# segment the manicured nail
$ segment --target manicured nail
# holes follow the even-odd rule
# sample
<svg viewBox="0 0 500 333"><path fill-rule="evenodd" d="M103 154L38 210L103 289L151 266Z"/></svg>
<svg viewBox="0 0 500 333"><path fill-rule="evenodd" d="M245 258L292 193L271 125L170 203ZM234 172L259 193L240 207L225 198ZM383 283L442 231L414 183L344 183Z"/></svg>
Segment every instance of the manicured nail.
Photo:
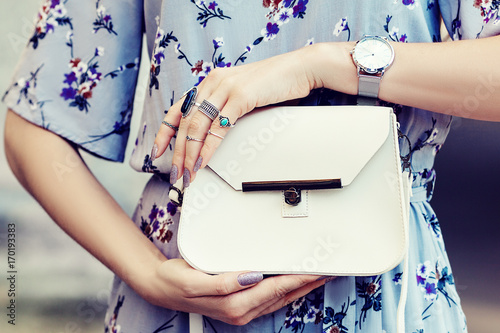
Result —
<svg viewBox="0 0 500 333"><path fill-rule="evenodd" d="M249 273L244 273L240 274L237 278L238 283L242 286L246 286L254 284L259 282L263 280L263 274L259 272L247 272Z"/></svg>
<svg viewBox="0 0 500 333"><path fill-rule="evenodd" d="M183 178L183 184L184 188L185 188L189 187L190 183L190 176L191 178L190 171L186 168L184 169Z"/></svg>
<svg viewBox="0 0 500 333"><path fill-rule="evenodd" d="M156 158L158 151L158 147L156 143L155 143L152 148L150 158L151 161L154 161Z"/></svg>
<svg viewBox="0 0 500 333"><path fill-rule="evenodd" d="M199 156L194 166L194 167L193 171L197 173L200 168L203 161L203 157L201 156Z"/></svg>
<svg viewBox="0 0 500 333"><path fill-rule="evenodd" d="M170 175L170 184L172 184L172 185L176 183L178 178L178 169L176 165L174 163L171 168Z"/></svg>
<svg viewBox="0 0 500 333"><path fill-rule="evenodd" d="M316 280L317 281L325 280L325 283L331 282L331 281L335 280L336 276L331 276L325 275L327 276L323 276Z"/></svg>

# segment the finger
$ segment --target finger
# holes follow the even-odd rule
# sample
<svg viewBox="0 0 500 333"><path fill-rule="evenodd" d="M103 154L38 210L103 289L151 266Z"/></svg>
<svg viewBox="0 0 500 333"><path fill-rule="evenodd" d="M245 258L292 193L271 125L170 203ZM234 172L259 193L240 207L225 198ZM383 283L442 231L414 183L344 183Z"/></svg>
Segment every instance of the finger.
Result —
<svg viewBox="0 0 500 333"><path fill-rule="evenodd" d="M192 175L202 146L211 121L209 118L199 111L200 105L199 101L205 98L209 92L205 89L200 91L200 93L195 104L192 108L192 110L188 117L181 119L178 134L178 139L175 146L174 151L173 163L178 169L183 171L184 183L184 187L188 187L191 181Z"/></svg>
<svg viewBox="0 0 500 333"><path fill-rule="evenodd" d="M319 276L307 275L279 275L281 276L270 277L263 280L253 287L235 296L236 297L244 297L244 302L249 304L250 307L255 309L267 302L272 300L277 301L282 299L291 292L300 288L310 283L321 282L323 281L318 281Z"/></svg>
<svg viewBox="0 0 500 333"><path fill-rule="evenodd" d="M308 294L312 291L324 285L328 281L325 279L323 280L315 281L307 284L287 294L282 298L271 304L267 303L262 305L264 306L257 308L252 311L252 315L256 318L261 316L267 314L274 312L290 304L296 300Z"/></svg>
<svg viewBox="0 0 500 333"><path fill-rule="evenodd" d="M240 99L239 102L234 102L235 98L231 98L234 94L231 95L228 101L227 90L222 82L220 89L217 89L209 98L214 106L220 106L218 116L215 118L207 132L207 136L203 145L198 153L196 168L193 170L196 172L200 169L206 166L221 143L227 133L228 133L242 113L242 101L245 105L244 99ZM195 179L193 174L191 180Z"/></svg>
<svg viewBox="0 0 500 333"><path fill-rule="evenodd" d="M322 285L325 281L318 281L318 276L298 275L287 275L283 276L268 278L261 282L251 288L233 294L228 297L218 299L221 302L218 307L222 309L222 314L228 318L229 322L233 324L242 325L268 312L268 309L278 309L298 298L305 295L313 289Z"/></svg>
<svg viewBox="0 0 500 333"><path fill-rule="evenodd" d="M179 126L180 120L180 114L179 109L175 103L168 111L161 124L158 132L155 138L154 144L151 153L151 158L153 161L164 153L168 146L171 140L176 134Z"/></svg>
<svg viewBox="0 0 500 333"><path fill-rule="evenodd" d="M198 107L196 114L194 114L189 124L187 134L188 141L187 141L185 149L184 164L185 171L189 173L189 181L194 180L194 174L200 168L202 161L202 157L200 156L200 152L205 142L208 130L213 120L218 114L218 108L205 98ZM190 184L185 183L185 186Z"/></svg>

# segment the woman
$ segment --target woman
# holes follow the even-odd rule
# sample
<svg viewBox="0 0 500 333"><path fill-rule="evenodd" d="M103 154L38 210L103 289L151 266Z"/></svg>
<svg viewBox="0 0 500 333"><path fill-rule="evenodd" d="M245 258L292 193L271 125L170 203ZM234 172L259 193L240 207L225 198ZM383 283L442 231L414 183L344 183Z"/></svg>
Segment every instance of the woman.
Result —
<svg viewBox="0 0 500 333"><path fill-rule="evenodd" d="M106 332L131 332L188 331L187 311L205 315L205 330L218 332L244 330L267 331L395 332L396 304L400 294L401 266L380 276L366 278L344 277L328 281L317 276L278 276L264 279L260 272L240 272L211 276L194 270L178 257L176 230L180 212L168 199L169 184L183 176L186 187L195 179L197 169L205 166L229 128L220 126L198 111L182 119L183 92L197 85L197 103L206 99L232 123L256 107L301 98L300 104L352 104L361 87L350 51L365 34L389 38L396 57L376 88L380 103L394 106L402 130L412 144L413 193L410 226L411 244L406 327L409 332L455 332L467 330L436 218L429 204L434 181L433 160L444 141L453 115L488 120L500 120L499 67L489 65L500 51L499 3L495 1L341 1L286 0L264 1L191 1L131 0L114 3L108 0L82 2L49 0L42 7L34 34L30 40L12 85L3 97L9 108L5 129L7 158L16 176L61 227L116 274L106 320ZM122 161L133 101L143 30L151 59L150 78L141 126L131 163L135 170L154 173L131 220L92 176L79 156L78 147L109 160ZM453 39L479 39L439 44L441 16ZM70 172L56 167L72 162ZM171 140L178 126L177 141ZM189 136L205 143L184 139Z"/></svg>

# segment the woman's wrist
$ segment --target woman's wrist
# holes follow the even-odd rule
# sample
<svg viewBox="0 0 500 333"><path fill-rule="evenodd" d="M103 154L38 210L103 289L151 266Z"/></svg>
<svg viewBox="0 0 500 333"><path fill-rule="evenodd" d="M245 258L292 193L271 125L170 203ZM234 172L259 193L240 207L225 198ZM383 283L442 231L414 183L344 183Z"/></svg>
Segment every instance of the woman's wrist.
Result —
<svg viewBox="0 0 500 333"><path fill-rule="evenodd" d="M309 76L313 79L312 88L327 88L333 90L355 95L357 92L357 71L351 57L350 52L354 46L355 42L347 42L337 43L330 42L326 43L319 43L308 46L303 49L304 56L309 65L311 75Z"/></svg>

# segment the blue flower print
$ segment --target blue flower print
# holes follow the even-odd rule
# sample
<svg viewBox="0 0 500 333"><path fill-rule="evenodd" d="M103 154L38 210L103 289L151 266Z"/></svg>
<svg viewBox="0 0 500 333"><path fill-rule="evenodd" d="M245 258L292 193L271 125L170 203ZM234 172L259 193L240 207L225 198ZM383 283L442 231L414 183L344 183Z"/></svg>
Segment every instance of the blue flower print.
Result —
<svg viewBox="0 0 500 333"><path fill-rule="evenodd" d="M408 9L412 10L414 9L416 5L416 1L414 0L402 0L403 5L405 5Z"/></svg>
<svg viewBox="0 0 500 333"><path fill-rule="evenodd" d="M67 0L61 3L61 0L46 0L42 6L38 14L37 21L35 27L35 31L32 37L30 38L29 43L32 43L32 46L35 50L38 46L40 40L45 38L49 34L54 32L57 26L61 26L68 25L72 31L73 27L70 17L66 16L67 12L65 5Z"/></svg>
<svg viewBox="0 0 500 333"><path fill-rule="evenodd" d="M323 302L323 294L319 291L315 291L313 299L310 299L306 296L300 298L291 303L288 307L284 324L280 330L284 328L289 329L293 332L303 332L306 324L318 324L322 322L323 316L321 309L321 305Z"/></svg>
<svg viewBox="0 0 500 333"><path fill-rule="evenodd" d="M423 215L423 216L428 225L428 228L433 232L435 236L438 240L442 241L442 238L440 226L437 218L435 214L433 214L430 216L426 214Z"/></svg>
<svg viewBox="0 0 500 333"><path fill-rule="evenodd" d="M306 9L306 5L308 2L308 0L299 0L297 6L296 4L293 8L293 17L296 18L304 18L305 13Z"/></svg>
<svg viewBox="0 0 500 333"><path fill-rule="evenodd" d="M198 20L203 29L206 27L209 20L216 18L223 20L226 19L231 19L231 17L224 15L223 9L221 9L216 1L209 2L204 0L191 0L192 3L196 5L196 6L200 11L198 14L197 22ZM207 5L208 2L208 7Z"/></svg>
<svg viewBox="0 0 500 333"><path fill-rule="evenodd" d="M334 35L338 37L339 36L341 32L346 31L348 32L348 36L347 41L351 40L350 39L350 30L348 24L347 17L343 17L336 23L335 28L333 32Z"/></svg>
<svg viewBox="0 0 500 333"><path fill-rule="evenodd" d="M293 15L293 9L289 8L283 8L275 15L274 19L276 23L280 26L289 22L290 19Z"/></svg>
<svg viewBox="0 0 500 333"><path fill-rule="evenodd" d="M344 318L347 316L347 313L350 306L355 305L356 301L350 302L349 296L347 300L342 306L341 310L337 312L331 307L326 307L323 322L324 326L323 333L348 333L348 327L344 326L343 323Z"/></svg>
<svg viewBox="0 0 500 333"><path fill-rule="evenodd" d="M92 92L93 90L101 80L102 73L98 72L98 62L93 60L97 57L95 54L102 54L104 50L96 51L93 57L87 62L82 61L80 58L75 58L71 59L69 65L71 72L64 75L66 79L62 82L68 85L63 88L60 96L65 100L71 100L69 106L76 107L81 111L89 112L88 111L90 105L88 101L92 96Z"/></svg>
<svg viewBox="0 0 500 333"><path fill-rule="evenodd" d="M247 59L247 55L251 53L252 49L263 41L271 41L276 37L282 26L289 22L291 18L304 18L306 7L308 0L284 0L263 0L263 7L271 9L265 16L269 21L261 31L261 36L255 39L251 44L246 46L243 52L233 64L237 65L239 61L243 62Z"/></svg>
<svg viewBox="0 0 500 333"><path fill-rule="evenodd" d="M264 37L264 40L267 41L273 40L276 36L280 29L279 28L277 23L274 23L268 22L265 28L263 29L262 29L261 33Z"/></svg>
<svg viewBox="0 0 500 333"><path fill-rule="evenodd" d="M133 102L131 99L127 104L127 108L120 113L121 117L120 121L116 121L113 126L111 130L106 133L97 135L89 135L90 141L82 142L79 144L83 145L91 143L102 140L112 135L121 135L128 134L130 130L130 125L133 108Z"/></svg>
<svg viewBox="0 0 500 333"><path fill-rule="evenodd" d="M430 303L422 313L423 320L429 317L426 313L435 303L441 294L445 298L449 306L456 305L456 303L449 294L447 290L447 285L453 285L454 283L452 275L448 273L449 269L447 266L441 268L440 261L438 258L433 268L430 261L426 261L417 265L416 275L417 279L417 284L424 296L424 299Z"/></svg>
<svg viewBox="0 0 500 333"><path fill-rule="evenodd" d="M198 82L194 85L198 85L210 72L213 68L220 67L231 67L231 62L226 62L225 58L220 50L224 44L223 37L217 37L212 40L214 50L212 56L211 61L204 61L203 59L196 62L194 66L191 69L192 74L198 77ZM218 51L220 53L217 55Z"/></svg>
<svg viewBox="0 0 500 333"><path fill-rule="evenodd" d="M389 31L389 26L393 16L387 15L386 20L386 24L384 25L384 29L389 35L388 37L393 41L403 42L407 42L407 36L408 35L404 34L398 36L399 32L399 28L395 27L392 27L391 31Z"/></svg>
<svg viewBox="0 0 500 333"><path fill-rule="evenodd" d="M372 310L375 311L380 311L382 308L381 278L382 276L372 276L369 281L364 281L361 283L357 282L356 286L358 297L364 299L364 304L360 312L360 317L358 322L360 331L362 328L362 324L366 319L368 311Z"/></svg>
<svg viewBox="0 0 500 333"><path fill-rule="evenodd" d="M93 32L96 33L101 29L105 29L107 32L112 34L117 35L117 32L113 30L113 24L112 20L111 15L107 14L106 12L106 8L102 5L100 4L101 0L97 0L96 3L96 11L97 17L93 24L94 25Z"/></svg>
<svg viewBox="0 0 500 333"><path fill-rule="evenodd" d="M141 169L142 169L143 172L150 173L158 173L160 172L156 166L154 165L150 155L148 154L146 154L144 158L143 164Z"/></svg>
<svg viewBox="0 0 500 333"><path fill-rule="evenodd" d="M152 242L154 238L163 243L167 243L170 242L173 236L173 232L168 227L174 223L172 218L177 212L177 208L172 202L168 202L166 207L158 206L154 203L148 216L148 220L141 216L141 225L140 227L142 231Z"/></svg>
<svg viewBox="0 0 500 333"><path fill-rule="evenodd" d="M152 59L151 58L150 77L149 90L150 96L154 87L157 91L159 88L159 81L157 77L160 74L161 68L160 66L165 58L165 49L173 42L178 42L177 37L173 35L173 31L167 34L163 30L158 28L155 41Z"/></svg>
<svg viewBox="0 0 500 333"><path fill-rule="evenodd" d="M222 37L218 37L218 38L213 39L214 50L216 50L220 47L224 45L224 42Z"/></svg>
<svg viewBox="0 0 500 333"><path fill-rule="evenodd" d="M483 23L487 25L490 21L493 24L500 24L500 0L474 0L473 6L478 9L479 9L483 18ZM479 37L484 27L484 24L483 27L477 35Z"/></svg>
<svg viewBox="0 0 500 333"><path fill-rule="evenodd" d="M30 92L31 89L36 87L37 81L37 77L40 71L44 65L39 66L34 72L31 72L29 78L20 78L17 82L13 83L11 87L6 91L2 99L2 102L10 92L15 88L19 89L19 97L16 104L19 104L23 98L26 100L30 106L31 109L36 109L36 105L32 98L31 99L32 94Z"/></svg>
<svg viewBox="0 0 500 333"><path fill-rule="evenodd" d="M114 309L113 314L109 319L106 325L104 333L120 333L121 331L121 327L117 323L118 315L119 317L119 312L125 300L125 296L123 294L122 296L118 296L117 302Z"/></svg>
<svg viewBox="0 0 500 333"><path fill-rule="evenodd" d="M395 284L396 285L401 285L402 283L402 277L403 273L401 272L395 274L393 279L392 280Z"/></svg>

